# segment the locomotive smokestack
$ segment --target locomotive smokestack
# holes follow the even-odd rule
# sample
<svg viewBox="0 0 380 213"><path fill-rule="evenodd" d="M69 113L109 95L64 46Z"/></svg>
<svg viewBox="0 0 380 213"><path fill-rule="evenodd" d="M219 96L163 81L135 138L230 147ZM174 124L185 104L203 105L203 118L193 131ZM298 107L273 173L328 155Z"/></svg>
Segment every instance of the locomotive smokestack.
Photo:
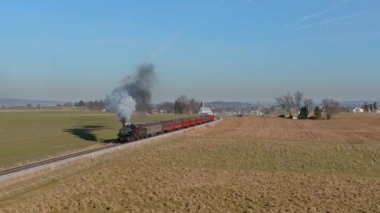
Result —
<svg viewBox="0 0 380 213"><path fill-rule="evenodd" d="M124 125L127 123L130 117L135 110L142 111L147 111L151 106L151 91L156 80L156 77L154 72L154 68L152 64L144 64L139 67L138 71L134 75L126 77L122 82L120 86L113 90L111 94L106 97L105 102L105 107L107 111L116 113L119 121Z"/></svg>

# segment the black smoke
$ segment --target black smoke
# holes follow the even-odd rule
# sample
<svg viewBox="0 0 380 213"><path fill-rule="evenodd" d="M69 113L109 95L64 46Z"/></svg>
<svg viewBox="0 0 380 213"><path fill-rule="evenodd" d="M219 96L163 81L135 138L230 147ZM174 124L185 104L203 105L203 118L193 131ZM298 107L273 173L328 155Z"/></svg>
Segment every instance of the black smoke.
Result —
<svg viewBox="0 0 380 213"><path fill-rule="evenodd" d="M142 64L139 68L136 74L132 76L127 77L124 81L123 87L128 93L136 102L136 111L144 112L150 110L152 106L151 102L152 94L152 90L155 83L157 79L154 70L154 66L151 64Z"/></svg>
<svg viewBox="0 0 380 213"><path fill-rule="evenodd" d="M151 107L152 90L157 78L154 72L154 66L151 64L142 64L139 68L135 74L131 76L129 76L124 80L123 80L121 85L113 90L111 94L106 97L105 102L106 109L107 111L116 113L120 122L124 124L124 123L128 122L130 117L135 110L141 112L148 111Z"/></svg>

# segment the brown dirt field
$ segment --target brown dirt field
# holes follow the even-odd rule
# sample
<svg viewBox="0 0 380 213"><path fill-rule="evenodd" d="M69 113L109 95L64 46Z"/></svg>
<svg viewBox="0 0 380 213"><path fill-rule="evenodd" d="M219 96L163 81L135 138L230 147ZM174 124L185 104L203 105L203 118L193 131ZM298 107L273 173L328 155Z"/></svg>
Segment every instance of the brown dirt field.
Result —
<svg viewBox="0 0 380 213"><path fill-rule="evenodd" d="M279 140L292 141L296 140L307 141L342 142L351 142L355 143L368 142L375 142L380 141L380 115L372 114L369 116L365 114L360 115L350 114L343 114L333 120L324 120L320 121L304 120L295 120L272 118L265 117L253 119L247 117L239 119L235 119L235 122L225 122L217 128L205 133L211 137L217 136L218 137L225 138L238 136L240 138L244 137L261 140Z"/></svg>
<svg viewBox="0 0 380 213"><path fill-rule="evenodd" d="M228 118L215 126L197 130L114 154L111 159L104 157L106 163L98 164L89 163L87 169L63 177L61 181L55 180L42 184L34 182L35 186L21 193L10 196L4 193L8 188L0 189L0 212L59 212L63 210L78 212L102 212L106 211L131 212L181 212L185 211L196 212L337 212L380 212L380 115L361 115L343 114L332 121L303 121L256 117Z"/></svg>

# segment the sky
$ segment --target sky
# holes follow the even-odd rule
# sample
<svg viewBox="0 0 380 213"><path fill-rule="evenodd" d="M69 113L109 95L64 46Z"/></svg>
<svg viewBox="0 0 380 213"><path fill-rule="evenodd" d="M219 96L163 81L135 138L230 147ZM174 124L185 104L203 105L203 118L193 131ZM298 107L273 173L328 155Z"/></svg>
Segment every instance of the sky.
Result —
<svg viewBox="0 0 380 213"><path fill-rule="evenodd" d="M323 98L333 98L340 100L380 99L380 0L195 0L189 1L167 0L158 1L138 0L67 0L63 1L45 0L0 0L0 98L44 99L65 101L102 99L116 87L124 77L132 74L141 63L153 63L158 79L153 92L153 102L173 100L181 94L204 101L224 100L229 101L269 101L289 91L301 90L306 96L319 100Z"/></svg>

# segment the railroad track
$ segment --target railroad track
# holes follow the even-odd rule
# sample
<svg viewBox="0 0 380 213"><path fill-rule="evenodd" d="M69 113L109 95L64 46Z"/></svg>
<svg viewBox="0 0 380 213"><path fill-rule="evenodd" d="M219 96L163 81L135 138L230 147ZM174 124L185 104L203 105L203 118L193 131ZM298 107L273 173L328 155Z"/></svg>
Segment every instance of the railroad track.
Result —
<svg viewBox="0 0 380 213"><path fill-rule="evenodd" d="M144 141L147 140L155 138L160 138L181 132L191 129L203 126L208 124L217 123L223 119L218 119L210 123L206 123L189 128L176 130L169 133L167 133L160 135L155 136L131 142L122 144L117 144L113 143L96 148L86 150L69 154L56 157L44 160L39 161L32 163L16 167L10 168L3 170L0 171L0 182L1 182L10 178L6 177L9 176L36 168L47 165L66 160L74 159L76 157L84 156L90 154L95 154L101 151L110 149L114 147L121 147L131 143Z"/></svg>
<svg viewBox="0 0 380 213"><path fill-rule="evenodd" d="M88 154L107 149L121 145L119 144L108 144L110 145L106 145L99 147L78 152L73 153L61 156L48 159L20 166L7 169L3 170L0 171L0 176L2 176L10 174L32 168L47 164L52 163L59 161L64 160L83 155Z"/></svg>

